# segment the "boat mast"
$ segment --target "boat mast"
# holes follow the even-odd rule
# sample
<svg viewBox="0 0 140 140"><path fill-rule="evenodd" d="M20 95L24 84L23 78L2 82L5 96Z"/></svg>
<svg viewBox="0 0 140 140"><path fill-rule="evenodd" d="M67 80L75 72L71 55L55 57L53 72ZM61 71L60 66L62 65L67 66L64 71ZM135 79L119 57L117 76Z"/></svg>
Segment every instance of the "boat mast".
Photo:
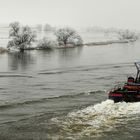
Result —
<svg viewBox="0 0 140 140"><path fill-rule="evenodd" d="M137 73L135 81L138 82L140 82L140 62L135 62L135 65L137 69Z"/></svg>

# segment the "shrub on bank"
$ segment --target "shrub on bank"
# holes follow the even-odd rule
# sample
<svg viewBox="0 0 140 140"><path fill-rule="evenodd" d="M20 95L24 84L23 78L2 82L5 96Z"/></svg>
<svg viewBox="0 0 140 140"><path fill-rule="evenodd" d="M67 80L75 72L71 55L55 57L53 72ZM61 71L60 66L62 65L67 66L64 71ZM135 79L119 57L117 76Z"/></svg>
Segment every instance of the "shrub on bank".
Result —
<svg viewBox="0 0 140 140"><path fill-rule="evenodd" d="M46 38L44 37L41 41L40 39L37 45L37 49L52 49L57 47L58 45L59 44L55 41L48 38Z"/></svg>

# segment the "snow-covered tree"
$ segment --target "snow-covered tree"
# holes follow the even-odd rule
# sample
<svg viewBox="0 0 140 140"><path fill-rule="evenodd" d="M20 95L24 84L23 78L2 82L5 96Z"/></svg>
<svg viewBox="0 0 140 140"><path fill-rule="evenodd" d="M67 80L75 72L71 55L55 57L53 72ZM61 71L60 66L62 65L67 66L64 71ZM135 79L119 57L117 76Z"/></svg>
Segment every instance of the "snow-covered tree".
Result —
<svg viewBox="0 0 140 140"><path fill-rule="evenodd" d="M13 22L15 23L12 23L8 26L10 26L9 37L11 39L8 43L7 47L9 48L14 47L20 50L21 51L22 51L26 48L30 47L33 41L34 43L36 35L29 26L23 26L22 28L18 22Z"/></svg>
<svg viewBox="0 0 140 140"><path fill-rule="evenodd" d="M119 39L121 40L125 40L136 41L138 39L138 35L134 32L127 30L122 30L118 32L119 34Z"/></svg>
<svg viewBox="0 0 140 140"><path fill-rule="evenodd" d="M74 29L67 27L66 28L62 28L57 30L55 33L55 34L57 38L57 42L58 40L59 45L64 45L65 47L69 45L77 46L78 45L82 45L83 42L81 37L80 36Z"/></svg>

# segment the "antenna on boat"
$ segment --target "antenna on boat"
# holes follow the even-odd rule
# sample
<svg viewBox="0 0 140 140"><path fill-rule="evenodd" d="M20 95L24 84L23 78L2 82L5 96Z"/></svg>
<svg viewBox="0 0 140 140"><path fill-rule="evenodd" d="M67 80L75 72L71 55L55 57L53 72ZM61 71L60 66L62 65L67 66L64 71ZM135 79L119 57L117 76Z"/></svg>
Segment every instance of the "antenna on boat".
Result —
<svg viewBox="0 0 140 140"><path fill-rule="evenodd" d="M135 81L138 82L140 79L140 62L135 62L135 65L137 69L137 73Z"/></svg>

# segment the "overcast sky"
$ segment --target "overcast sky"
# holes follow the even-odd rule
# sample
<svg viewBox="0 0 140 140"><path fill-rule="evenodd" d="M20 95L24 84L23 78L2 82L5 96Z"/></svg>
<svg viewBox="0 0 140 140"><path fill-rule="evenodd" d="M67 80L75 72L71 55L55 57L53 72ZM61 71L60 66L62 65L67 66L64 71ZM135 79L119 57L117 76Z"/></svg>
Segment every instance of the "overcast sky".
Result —
<svg viewBox="0 0 140 140"><path fill-rule="evenodd" d="M0 0L0 23L10 23L8 22L18 21L25 24L36 24L42 23L40 24L48 23L52 25L59 25L80 26L95 26L108 27L127 28L136 29L140 30L140 0Z"/></svg>

